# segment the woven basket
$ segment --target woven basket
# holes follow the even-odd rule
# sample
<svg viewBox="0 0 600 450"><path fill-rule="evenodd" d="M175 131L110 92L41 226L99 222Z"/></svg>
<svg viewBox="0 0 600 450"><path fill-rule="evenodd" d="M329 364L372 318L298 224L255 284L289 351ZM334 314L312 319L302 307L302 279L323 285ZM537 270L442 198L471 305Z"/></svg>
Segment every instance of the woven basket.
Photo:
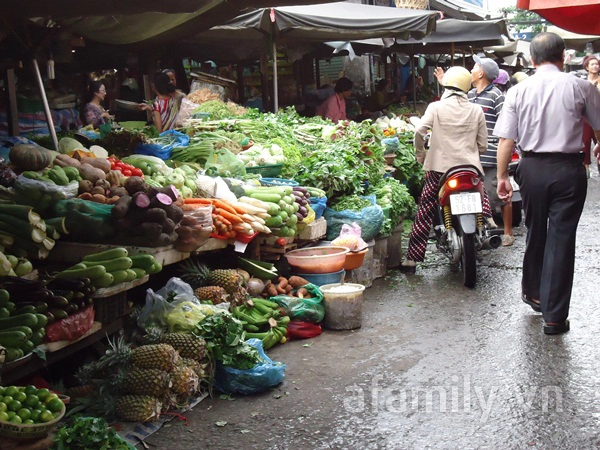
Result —
<svg viewBox="0 0 600 450"><path fill-rule="evenodd" d="M0 436L7 438L20 440L39 439L45 437L56 425L63 417L67 409L63 403L63 407L57 417L50 422L37 424L17 424L8 422L0 421Z"/></svg>
<svg viewBox="0 0 600 450"><path fill-rule="evenodd" d="M397 8L420 9L427 9L428 7L428 0L395 0L395 4Z"/></svg>

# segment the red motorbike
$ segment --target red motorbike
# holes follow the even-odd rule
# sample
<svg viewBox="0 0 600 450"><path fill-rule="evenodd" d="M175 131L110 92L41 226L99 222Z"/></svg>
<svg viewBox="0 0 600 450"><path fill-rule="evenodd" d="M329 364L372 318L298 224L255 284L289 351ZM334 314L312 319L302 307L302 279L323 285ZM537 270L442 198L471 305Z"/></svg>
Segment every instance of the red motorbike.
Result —
<svg viewBox="0 0 600 450"><path fill-rule="evenodd" d="M486 249L495 249L501 245L500 235L492 233L482 215L482 203L484 192L483 175L475 165L460 165L452 168L445 173L440 180L438 197L439 201L437 220L434 228L437 244L437 248L449 257L451 264L460 264L463 276L463 283L466 287L473 288L476 283L477 252Z"/></svg>

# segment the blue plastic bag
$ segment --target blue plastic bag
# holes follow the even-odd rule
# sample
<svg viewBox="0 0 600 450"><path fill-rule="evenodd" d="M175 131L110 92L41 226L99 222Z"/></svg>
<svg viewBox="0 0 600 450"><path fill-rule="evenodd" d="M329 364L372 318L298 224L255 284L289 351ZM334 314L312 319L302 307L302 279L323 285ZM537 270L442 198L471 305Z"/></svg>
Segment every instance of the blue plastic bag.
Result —
<svg viewBox="0 0 600 450"><path fill-rule="evenodd" d="M256 348L260 356L264 361L258 364L251 369L247 370L241 370L222 365L221 363L217 363L215 374L214 385L216 389L226 394L237 393L246 395L260 393L280 384L284 380L286 367L285 363L273 362L264 352L261 339L250 339L246 341L251 346Z"/></svg>
<svg viewBox="0 0 600 450"><path fill-rule="evenodd" d="M186 147L189 145L190 137L185 134L172 130L167 130L159 134L159 139L154 143L139 144L134 148L134 153L143 155L154 156L164 160L170 159L173 148L182 147ZM159 142L170 142L164 145Z"/></svg>
<svg viewBox="0 0 600 450"><path fill-rule="evenodd" d="M360 211L345 210L343 211L336 211L330 208L326 208L324 214L327 223L326 240L332 241L339 236L343 225L355 222L359 225L362 231L362 240L369 241L375 238L379 234L384 218L384 214L382 208L376 204L376 199L375 195L363 196L371 202L372 206L364 208Z"/></svg>
<svg viewBox="0 0 600 450"><path fill-rule="evenodd" d="M327 205L327 197L311 197L309 198L311 207L315 212L315 219L318 219L323 216L323 214Z"/></svg>

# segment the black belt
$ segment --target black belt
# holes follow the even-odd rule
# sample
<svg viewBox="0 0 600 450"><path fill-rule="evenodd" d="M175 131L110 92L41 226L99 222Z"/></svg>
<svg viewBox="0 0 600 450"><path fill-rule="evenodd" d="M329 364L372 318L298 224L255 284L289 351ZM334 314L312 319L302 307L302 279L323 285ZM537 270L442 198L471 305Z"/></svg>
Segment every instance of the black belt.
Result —
<svg viewBox="0 0 600 450"><path fill-rule="evenodd" d="M582 158L583 153L572 153L550 152L544 152L522 151L522 158L531 158L529 157L538 158L546 158L561 159L565 159Z"/></svg>

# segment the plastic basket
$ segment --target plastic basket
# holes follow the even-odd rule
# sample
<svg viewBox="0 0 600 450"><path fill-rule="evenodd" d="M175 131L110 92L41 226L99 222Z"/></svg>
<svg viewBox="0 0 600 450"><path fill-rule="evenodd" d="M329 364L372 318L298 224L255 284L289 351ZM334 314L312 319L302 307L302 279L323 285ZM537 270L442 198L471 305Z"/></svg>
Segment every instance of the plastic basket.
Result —
<svg viewBox="0 0 600 450"><path fill-rule="evenodd" d="M299 183L293 180L278 178L271 178L267 177L267 178L264 177L259 180L262 186L297 186L300 184Z"/></svg>
<svg viewBox="0 0 600 450"><path fill-rule="evenodd" d="M263 177L274 177L278 176L281 172L283 164L273 164L275 165L270 165L256 166L246 167L246 173L259 174Z"/></svg>
<svg viewBox="0 0 600 450"><path fill-rule="evenodd" d="M94 315L94 320L103 323L108 323L128 314L129 310L127 299L126 291L111 296L96 298L93 299L95 316Z"/></svg>
<svg viewBox="0 0 600 450"><path fill-rule="evenodd" d="M252 241L258 234L258 232L256 232L252 234L248 234L237 232L236 231L236 235L235 240L246 244Z"/></svg>
<svg viewBox="0 0 600 450"><path fill-rule="evenodd" d="M0 421L0 436L13 439L22 440L37 439L45 437L56 425L62 418L65 414L66 410L66 406L63 404L62 408L57 417L49 422L38 424L17 424L8 422Z"/></svg>

